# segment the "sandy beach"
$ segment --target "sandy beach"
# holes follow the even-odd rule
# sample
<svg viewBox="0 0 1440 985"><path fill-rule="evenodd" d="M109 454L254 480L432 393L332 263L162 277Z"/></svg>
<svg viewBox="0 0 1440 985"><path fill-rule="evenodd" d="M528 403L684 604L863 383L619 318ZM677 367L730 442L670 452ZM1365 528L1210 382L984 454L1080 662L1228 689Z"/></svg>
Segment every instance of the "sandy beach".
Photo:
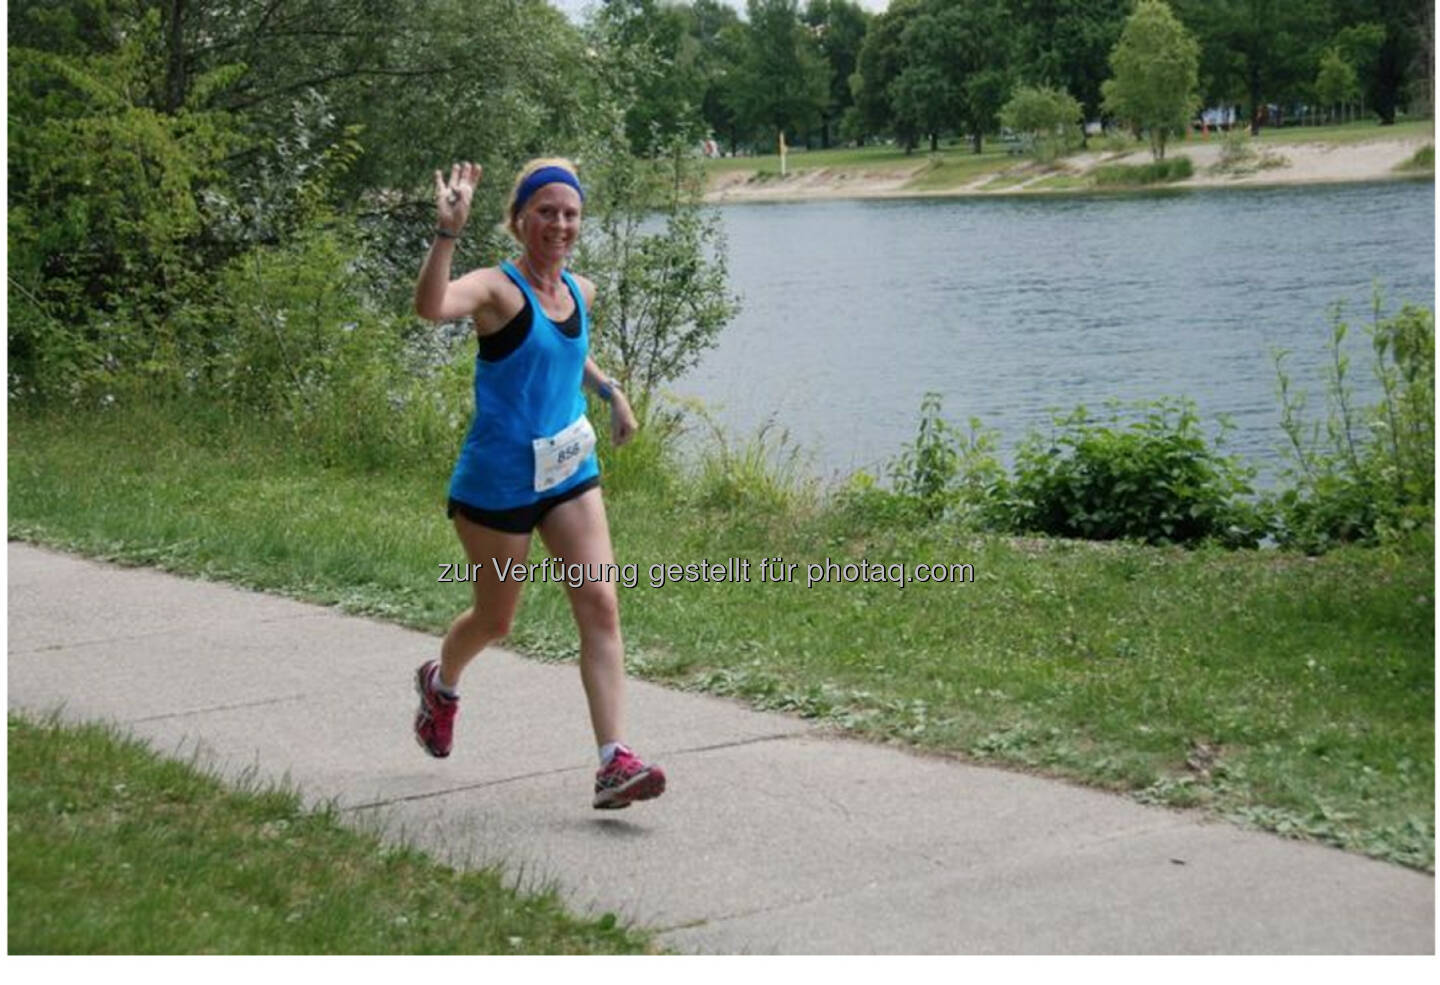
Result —
<svg viewBox="0 0 1440 985"><path fill-rule="evenodd" d="M708 202L813 200L817 199L1074 193L1076 188L1057 188L1052 178L1067 177L1081 181L1098 166L1112 163L1141 164L1150 162L1148 150L1138 149L1124 153L1090 152L1074 155L1049 168L1021 159L1006 169L986 173L967 184L938 190L906 188L910 181L929 166L928 156L917 150L913 164L872 169L858 167L806 168L802 154L792 159L792 173L783 179L772 174L759 179L754 171L738 170L713 175L705 197ZM1347 143L1304 142L1255 144L1259 159L1241 173L1217 171L1223 142L1214 135L1208 141L1193 139L1170 149L1168 156L1189 156L1195 168L1190 179L1166 184L1166 188L1286 185L1375 181L1416 176L1394 170L1433 139L1421 136Z"/></svg>

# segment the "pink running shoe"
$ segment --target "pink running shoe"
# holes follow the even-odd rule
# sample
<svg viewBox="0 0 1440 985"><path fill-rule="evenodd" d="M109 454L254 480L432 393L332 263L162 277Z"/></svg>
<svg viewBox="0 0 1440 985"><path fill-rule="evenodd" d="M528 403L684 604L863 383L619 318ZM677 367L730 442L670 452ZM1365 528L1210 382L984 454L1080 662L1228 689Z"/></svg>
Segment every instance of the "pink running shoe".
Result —
<svg viewBox="0 0 1440 985"><path fill-rule="evenodd" d="M446 695L439 691L435 685L439 670L438 661L432 660L421 664L416 673L416 687L420 700L414 723L414 732L417 741L431 757L442 758L448 757L452 749L454 721L458 710L459 698Z"/></svg>
<svg viewBox="0 0 1440 985"><path fill-rule="evenodd" d="M664 792L666 784L665 774L660 767L647 764L634 755L628 748L621 746L607 765L597 771L593 807L597 809L619 809L628 807L632 802L656 798Z"/></svg>

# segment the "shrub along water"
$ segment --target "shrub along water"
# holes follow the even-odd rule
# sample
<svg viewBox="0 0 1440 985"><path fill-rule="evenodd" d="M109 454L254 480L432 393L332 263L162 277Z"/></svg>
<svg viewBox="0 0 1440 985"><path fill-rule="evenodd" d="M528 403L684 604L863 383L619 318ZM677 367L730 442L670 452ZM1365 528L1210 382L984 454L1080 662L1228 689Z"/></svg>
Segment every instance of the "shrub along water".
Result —
<svg viewBox="0 0 1440 985"><path fill-rule="evenodd" d="M1156 544L1192 544L1211 540L1230 546L1257 546L1266 529L1259 510L1246 500L1252 493L1253 469L1218 453L1219 437L1213 446L1203 433L1192 402L1163 401L1140 406L1143 416L1122 426L1117 405L1109 427L1091 418L1083 406L1067 416L1057 417L1052 435L1031 434L1019 447L1010 495L1010 525L1014 530L1088 539L1134 539Z"/></svg>
<svg viewBox="0 0 1440 985"><path fill-rule="evenodd" d="M1260 496L1253 487L1254 468L1221 451L1228 423L1222 420L1217 435L1207 438L1191 401L1139 403L1128 412L1112 404L1109 422L1096 421L1083 406L1055 418L1051 432L1032 431L1018 447L1011 475L995 455L995 437L972 418L968 435L942 417L938 394L926 394L915 438L890 465L888 490L866 473L857 473L837 495L837 505L865 526L911 525L943 518L973 530L1105 540L1130 539L1155 544L1218 544L1228 547L1255 547L1268 540L1316 554L1342 543L1376 544L1390 540L1434 538L1434 325L1431 311L1408 305L1387 319L1377 292L1369 328L1372 368L1383 396L1375 406L1356 407L1344 344L1349 328L1337 307L1332 320L1325 420L1307 420L1305 395L1294 391L1280 352L1276 357L1283 429L1290 441L1282 488Z"/></svg>
<svg viewBox="0 0 1440 985"><path fill-rule="evenodd" d="M1433 312L1408 305L1392 317L1381 318L1381 296L1376 291L1368 330L1375 373L1383 398L1374 406L1357 408L1350 386L1350 363L1343 346L1350 329L1339 306L1333 310L1326 384L1327 419L1305 421L1305 395L1293 392L1284 365L1285 352L1276 353L1283 416L1282 425L1289 440L1288 487L1276 497L1276 540L1315 553L1342 542L1376 543L1433 529L1435 360Z"/></svg>
<svg viewBox="0 0 1440 985"><path fill-rule="evenodd" d="M1111 164L1098 167L1094 170L1093 175L1096 185L1102 187L1140 186L1184 180L1193 176L1193 164L1188 157L1180 156L1160 160L1142 165Z"/></svg>

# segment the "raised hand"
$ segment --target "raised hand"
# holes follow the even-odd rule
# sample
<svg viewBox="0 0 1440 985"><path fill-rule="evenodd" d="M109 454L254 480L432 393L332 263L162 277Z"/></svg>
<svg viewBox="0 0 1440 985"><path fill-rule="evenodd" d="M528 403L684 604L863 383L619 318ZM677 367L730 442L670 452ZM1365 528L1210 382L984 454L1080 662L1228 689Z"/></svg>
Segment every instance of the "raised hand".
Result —
<svg viewBox="0 0 1440 985"><path fill-rule="evenodd" d="M440 228L453 234L458 234L464 226L468 218L475 189L482 177L483 171L481 166L472 162L459 162L452 165L448 181L443 178L442 170L436 170L435 176L438 224Z"/></svg>

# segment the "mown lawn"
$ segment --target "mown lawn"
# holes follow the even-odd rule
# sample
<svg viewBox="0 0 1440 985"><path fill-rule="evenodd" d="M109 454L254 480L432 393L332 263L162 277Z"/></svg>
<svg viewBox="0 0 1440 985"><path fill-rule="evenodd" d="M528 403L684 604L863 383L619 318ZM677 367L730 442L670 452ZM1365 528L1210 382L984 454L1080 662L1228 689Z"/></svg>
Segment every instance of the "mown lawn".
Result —
<svg viewBox="0 0 1440 985"><path fill-rule="evenodd" d="M649 937L618 925L613 915L582 921L567 914L554 893L517 894L492 870L460 872L437 864L421 853L345 827L328 811L303 810L298 795L282 789L234 790L183 763L160 758L142 745L98 725L68 726L11 715L8 724L8 948L12 954L643 954L652 949Z"/></svg>

